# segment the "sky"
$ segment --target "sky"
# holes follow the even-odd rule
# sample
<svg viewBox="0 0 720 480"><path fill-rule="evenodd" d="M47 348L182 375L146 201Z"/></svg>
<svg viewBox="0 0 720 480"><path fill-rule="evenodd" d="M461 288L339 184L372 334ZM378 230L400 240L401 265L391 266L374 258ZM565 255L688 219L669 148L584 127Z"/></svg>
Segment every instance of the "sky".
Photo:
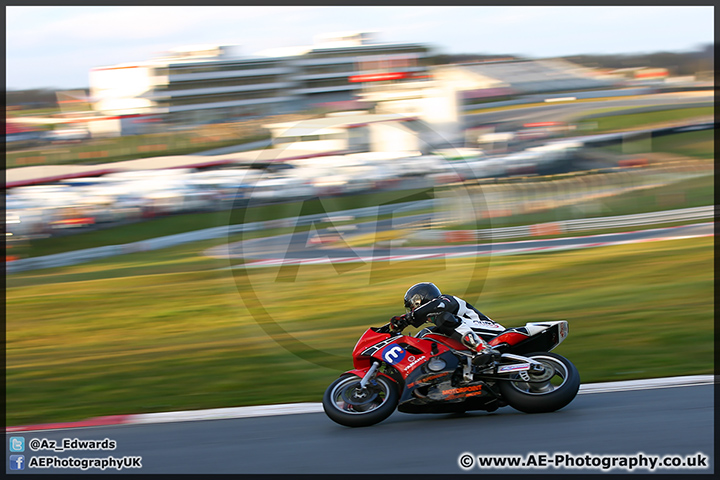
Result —
<svg viewBox="0 0 720 480"><path fill-rule="evenodd" d="M443 7L401 6L380 7L360 6L128 6L59 6L6 6L6 89L13 90L37 88L68 89L89 87L89 70L95 67L150 60L162 52L182 46L206 44L238 45L241 54L249 56L270 48L311 46L315 35L349 31L374 31L379 41L386 43L420 43L430 46L438 54L480 53L517 55L533 58L543 58L581 54L614 54L664 51L683 52L714 42L714 11L712 6L640 6L510 7L459 6Z"/></svg>

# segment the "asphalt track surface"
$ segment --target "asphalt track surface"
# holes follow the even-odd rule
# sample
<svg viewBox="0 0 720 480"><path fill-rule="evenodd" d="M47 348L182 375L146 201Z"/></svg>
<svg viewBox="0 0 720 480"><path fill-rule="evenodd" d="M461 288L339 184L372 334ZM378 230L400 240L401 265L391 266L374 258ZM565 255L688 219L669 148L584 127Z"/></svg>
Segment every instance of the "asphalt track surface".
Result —
<svg viewBox="0 0 720 480"><path fill-rule="evenodd" d="M383 422L372 427L352 429L335 424L322 413L314 413L188 422L84 428L22 433L28 443L33 439L115 440L117 447L112 451L54 452L25 452L26 458L41 455L82 458L141 456L142 469L121 470L126 473L208 474L321 474L369 474L546 473L604 473L601 468L575 469L538 468L481 470L476 466L466 471L459 466L459 457L465 453L491 456L541 454L556 456L566 453L577 456L625 456L706 455L707 469L658 469L652 473L714 473L713 384L681 387L580 394L564 409L551 413L529 415L506 406L492 413L482 412L462 414L405 414L396 412ZM80 473L80 470L56 469L52 473ZM636 468L632 473L649 473L648 469ZM27 468L20 473L44 472ZM628 473L616 468L609 473ZM87 473L100 473L91 468Z"/></svg>
<svg viewBox="0 0 720 480"><path fill-rule="evenodd" d="M365 263L373 261L467 257L486 255L502 255L597 247L627 243L634 243L690 237L714 235L714 223L708 222L699 224L606 234L590 235L582 235L571 237L465 245L445 245L425 247L399 247L393 248L371 247L351 247L341 241L337 244L329 246L315 245L310 243L316 232L300 232L272 237L242 241L209 249L205 253L211 256L238 258L244 258L246 262L244 268L309 263L360 262ZM370 222L359 224L353 235L371 234L393 228L392 219L378 222ZM404 222L409 222L420 217L404 217ZM318 229L317 234L321 236L329 232Z"/></svg>
<svg viewBox="0 0 720 480"><path fill-rule="evenodd" d="M520 127L523 123L541 121L571 121L575 118L585 115L587 111L600 108L635 107L639 108L664 106L669 107L675 106L688 108L704 104L711 105L713 100L713 92L705 92L691 95L685 93L668 93L657 95L647 95L635 96L627 98L619 97L597 101L548 103L542 106L522 107L467 115L464 121L467 126L495 123L505 123L498 127L497 131L508 131ZM615 114L622 115L623 111L619 111Z"/></svg>

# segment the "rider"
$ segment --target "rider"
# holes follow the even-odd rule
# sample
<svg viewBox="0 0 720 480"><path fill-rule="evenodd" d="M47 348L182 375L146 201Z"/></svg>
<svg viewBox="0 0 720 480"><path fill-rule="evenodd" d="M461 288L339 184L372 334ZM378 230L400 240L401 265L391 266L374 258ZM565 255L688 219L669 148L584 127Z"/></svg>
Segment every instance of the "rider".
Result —
<svg viewBox="0 0 720 480"><path fill-rule="evenodd" d="M392 317L390 321L393 330L401 330L410 325L417 327L428 321L435 324L434 330L440 333L457 338L474 353L473 363L477 365L485 364L500 352L489 346L476 330L483 334L494 336L505 330L503 326L495 322L480 312L471 305L460 298L449 295L443 295L433 283L426 282L416 284L408 289L404 297L404 302L407 313L399 316Z"/></svg>

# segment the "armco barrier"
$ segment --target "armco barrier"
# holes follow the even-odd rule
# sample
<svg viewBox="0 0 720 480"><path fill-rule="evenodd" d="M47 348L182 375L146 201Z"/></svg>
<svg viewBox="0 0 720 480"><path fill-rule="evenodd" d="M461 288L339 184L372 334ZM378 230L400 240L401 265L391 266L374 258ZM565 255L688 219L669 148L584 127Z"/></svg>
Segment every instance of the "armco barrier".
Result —
<svg viewBox="0 0 720 480"><path fill-rule="evenodd" d="M476 238L493 239L500 239L526 237L537 235L545 235L557 233L614 228L630 227L684 221L690 221L714 218L714 205L698 207L630 215L590 218L559 221L544 224L483 230L476 231Z"/></svg>
<svg viewBox="0 0 720 480"><path fill-rule="evenodd" d="M543 224L498 228L493 229L452 231L446 230L429 230L414 232L409 238L419 241L440 241L445 242L474 241L482 239L493 240L530 237L534 235L551 235L557 233L614 228L630 227L684 221L692 221L714 218L714 205L639 214L559 221Z"/></svg>
<svg viewBox="0 0 720 480"><path fill-rule="evenodd" d="M553 222L550 231L544 226L523 226L473 231L463 231L454 237L452 231L444 230L419 231L410 236L414 239L424 241L437 241L448 242L449 236L455 241L471 241L481 239L501 239L527 237L549 231L558 233L607 228L626 227L714 218L714 206L707 206L658 212L609 217L590 218ZM218 238L236 233L262 230L267 222L252 223L218 227L156 238L126 244L100 247L39 257L16 260L6 264L6 273L15 273L23 271L72 265L122 254L160 249L196 241ZM402 210L409 211L430 208L433 204L433 199L423 201L326 213L299 217L291 223L295 225L308 225L326 218L334 216L372 217Z"/></svg>
<svg viewBox="0 0 720 480"><path fill-rule="evenodd" d="M191 242L219 238L231 234L261 230L267 227L267 222L254 222L250 223L217 227L155 238L126 244L100 247L56 254L46 256L21 259L6 263L6 272L9 273L79 264L94 260L123 254L161 249ZM299 217L295 219L282 219L288 221L290 226L299 226L308 225L325 219L340 216L349 216L357 218L373 217L400 211L413 211L434 207L434 200L424 200L416 202L409 202L318 214Z"/></svg>
<svg viewBox="0 0 720 480"><path fill-rule="evenodd" d="M703 219L714 218L714 206L707 206L697 207L675 210L611 217L605 217L586 219L570 220L562 221L564 231L577 231L604 228L610 228L648 225L649 224L670 223L680 221L689 221Z"/></svg>

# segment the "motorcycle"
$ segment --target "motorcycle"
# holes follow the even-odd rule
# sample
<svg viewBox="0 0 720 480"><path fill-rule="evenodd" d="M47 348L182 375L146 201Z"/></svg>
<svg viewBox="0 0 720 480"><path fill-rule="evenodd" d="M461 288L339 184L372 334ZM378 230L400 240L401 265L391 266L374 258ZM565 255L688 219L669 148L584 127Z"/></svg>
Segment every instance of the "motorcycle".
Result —
<svg viewBox="0 0 720 480"><path fill-rule="evenodd" d="M407 413L450 413L480 410L491 412L508 405L527 414L556 411L568 405L579 391L580 377L576 367L568 359L550 352L568 336L568 321L529 322L525 326L507 329L487 341L499 354L483 365L473 365L471 352L459 341L428 328L423 329L413 336L404 335L392 329L391 324L369 328L358 341L352 352L354 369L345 372L326 389L322 402L325 413L336 423L350 427L370 426L384 420L396 410Z"/></svg>

